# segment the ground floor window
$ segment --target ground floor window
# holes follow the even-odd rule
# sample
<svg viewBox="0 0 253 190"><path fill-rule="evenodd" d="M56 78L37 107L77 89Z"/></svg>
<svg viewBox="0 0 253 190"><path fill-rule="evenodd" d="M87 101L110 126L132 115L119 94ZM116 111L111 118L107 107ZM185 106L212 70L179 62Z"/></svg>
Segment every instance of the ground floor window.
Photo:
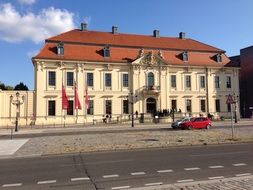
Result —
<svg viewBox="0 0 253 190"><path fill-rule="evenodd" d="M94 101L93 100L89 100L88 102L88 106L89 105L87 110L87 114L92 115L94 115Z"/></svg>
<svg viewBox="0 0 253 190"><path fill-rule="evenodd" d="M129 104L128 100L123 100L123 114L129 114Z"/></svg>
<svg viewBox="0 0 253 190"><path fill-rule="evenodd" d="M74 115L74 101L73 100L69 100L68 103L67 115Z"/></svg>
<svg viewBox="0 0 253 190"><path fill-rule="evenodd" d="M227 111L230 112L231 112L231 104L227 104Z"/></svg>
<svg viewBox="0 0 253 190"><path fill-rule="evenodd" d="M106 114L111 115L112 113L112 101L110 100L106 100L105 103L105 108Z"/></svg>
<svg viewBox="0 0 253 190"><path fill-rule="evenodd" d="M186 101L186 111L188 112L192 112L192 108L191 101L192 100L188 99Z"/></svg>
<svg viewBox="0 0 253 190"><path fill-rule="evenodd" d="M56 108L55 110L56 105L55 100L49 100L48 103L48 116L55 116L56 110L55 112Z"/></svg>
<svg viewBox="0 0 253 190"><path fill-rule="evenodd" d="M171 100L171 105L172 109L176 111L177 109L177 101L175 100Z"/></svg>
<svg viewBox="0 0 253 190"><path fill-rule="evenodd" d="M207 101L203 100L200 100L201 108L201 112L206 112L206 103L205 102Z"/></svg>
<svg viewBox="0 0 253 190"><path fill-rule="evenodd" d="M221 100L217 99L216 98L215 103L216 112L220 112L220 101Z"/></svg>

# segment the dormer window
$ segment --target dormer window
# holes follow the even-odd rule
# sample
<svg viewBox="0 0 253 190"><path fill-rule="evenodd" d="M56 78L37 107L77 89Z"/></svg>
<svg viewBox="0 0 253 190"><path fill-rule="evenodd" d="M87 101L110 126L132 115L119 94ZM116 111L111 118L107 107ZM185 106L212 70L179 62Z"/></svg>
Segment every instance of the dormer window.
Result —
<svg viewBox="0 0 253 190"><path fill-rule="evenodd" d="M216 56L216 60L218 63L222 62L222 55L221 54L217 54Z"/></svg>
<svg viewBox="0 0 253 190"><path fill-rule="evenodd" d="M57 54L60 55L64 55L64 46L63 42L60 42L57 46Z"/></svg>
<svg viewBox="0 0 253 190"><path fill-rule="evenodd" d="M104 57L110 57L110 48L111 47L107 46L105 48L104 46L103 53Z"/></svg>
<svg viewBox="0 0 253 190"><path fill-rule="evenodd" d="M182 60L184 61L188 61L188 52L186 51L182 53Z"/></svg>

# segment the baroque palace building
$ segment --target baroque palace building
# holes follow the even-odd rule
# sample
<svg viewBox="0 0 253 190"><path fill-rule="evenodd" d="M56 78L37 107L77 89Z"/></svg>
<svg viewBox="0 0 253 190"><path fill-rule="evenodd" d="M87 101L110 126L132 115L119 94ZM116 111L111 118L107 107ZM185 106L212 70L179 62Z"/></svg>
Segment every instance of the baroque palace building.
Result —
<svg viewBox="0 0 253 190"><path fill-rule="evenodd" d="M89 31L86 24L82 23L80 28L46 39L44 47L32 60L35 70L35 91L33 107L35 120L35 124L54 124L89 123L95 120L102 120L107 115L114 119L128 119L132 112L140 114L151 115L157 111L174 110L182 115L205 115L209 113L217 117L223 116L228 118L231 107L226 104L228 94L239 95L239 68L229 66L230 59L226 56L225 51L186 37L185 33L181 32L178 37L161 37L158 30L154 30L152 35L140 35L119 33L117 27L113 26L111 32ZM68 99L68 110L62 109L62 90L64 86ZM81 109L75 109L75 87L77 88ZM88 95L88 108L85 100Z"/></svg>

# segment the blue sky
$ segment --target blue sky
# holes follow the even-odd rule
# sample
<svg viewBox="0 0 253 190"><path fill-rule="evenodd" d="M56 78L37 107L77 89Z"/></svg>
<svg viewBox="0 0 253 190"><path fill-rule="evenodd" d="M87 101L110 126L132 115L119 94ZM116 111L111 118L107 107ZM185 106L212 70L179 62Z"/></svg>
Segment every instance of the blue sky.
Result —
<svg viewBox="0 0 253 190"><path fill-rule="evenodd" d="M241 48L253 45L253 0L147 0L89 0L19 0L0 0L0 47L1 51L0 56L0 81L8 85L14 86L20 82L24 82L30 89L34 89L34 69L30 58L43 47L45 38L79 27L81 22L88 22L90 30L111 31L112 24L119 27L119 32L151 35L154 29L160 29L160 36L178 36L178 33L182 31L186 32L186 36L225 50L228 56L238 55Z"/></svg>

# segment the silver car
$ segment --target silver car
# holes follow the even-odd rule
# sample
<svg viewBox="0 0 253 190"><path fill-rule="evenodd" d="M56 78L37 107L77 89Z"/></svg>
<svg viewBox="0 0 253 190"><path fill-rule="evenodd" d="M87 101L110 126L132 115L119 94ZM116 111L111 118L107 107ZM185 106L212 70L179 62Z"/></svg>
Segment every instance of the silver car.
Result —
<svg viewBox="0 0 253 190"><path fill-rule="evenodd" d="M174 122L172 122L171 127L174 129L179 129L181 126L180 125L185 122L190 121L191 117L185 117L181 118L181 119Z"/></svg>

